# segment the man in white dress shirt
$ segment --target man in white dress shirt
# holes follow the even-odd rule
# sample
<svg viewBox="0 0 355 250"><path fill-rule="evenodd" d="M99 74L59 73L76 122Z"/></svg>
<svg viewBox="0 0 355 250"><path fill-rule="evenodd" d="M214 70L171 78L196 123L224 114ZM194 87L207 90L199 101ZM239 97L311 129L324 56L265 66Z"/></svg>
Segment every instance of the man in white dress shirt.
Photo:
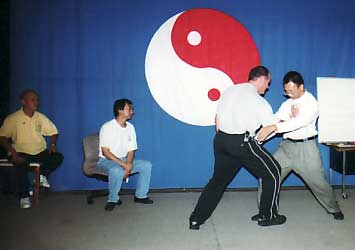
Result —
<svg viewBox="0 0 355 250"><path fill-rule="evenodd" d="M204 223L211 215L221 198L227 186L239 170L242 165L254 175L262 180L263 184L263 190L259 210L261 215L258 221L258 225L263 226L267 226L283 224L286 220L285 216L277 214L278 208L278 200L280 184L280 167L276 160L254 138L256 130L261 126L266 126L274 123L273 111L270 105L261 95L265 93L268 88L271 78L270 74L267 68L263 66L257 66L250 71L248 83L237 84L226 89L223 93L217 108L216 121L216 126L217 132L214 139L214 153L215 157L214 174L202 192L197 204L189 219L190 221L190 229L198 230L200 225Z"/></svg>
<svg viewBox="0 0 355 250"><path fill-rule="evenodd" d="M279 147L273 156L280 164L282 169L281 178L281 183L292 170L301 177L311 190L321 205L325 208L328 213L333 215L335 220L343 220L344 216L337 202L334 191L327 182L321 160L320 153L315 140L318 133L316 129L316 121L318 117L318 106L317 101L313 95L305 90L304 86L304 82L301 74L295 71L290 71L283 77L284 94L289 97L280 107L278 111L275 115L278 121L276 124L265 127L261 129L258 135L258 139L262 141L273 132L279 133L283 133L284 140L280 143ZM257 220L260 215L254 215L251 220Z"/></svg>

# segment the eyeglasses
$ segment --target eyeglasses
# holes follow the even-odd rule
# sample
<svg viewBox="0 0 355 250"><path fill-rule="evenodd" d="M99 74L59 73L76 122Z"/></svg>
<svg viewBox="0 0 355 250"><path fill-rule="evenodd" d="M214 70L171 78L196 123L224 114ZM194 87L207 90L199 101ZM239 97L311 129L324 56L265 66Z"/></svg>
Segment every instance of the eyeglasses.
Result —
<svg viewBox="0 0 355 250"><path fill-rule="evenodd" d="M290 97L294 96L292 95L294 94L290 93L290 91L285 91L284 90L283 95Z"/></svg>

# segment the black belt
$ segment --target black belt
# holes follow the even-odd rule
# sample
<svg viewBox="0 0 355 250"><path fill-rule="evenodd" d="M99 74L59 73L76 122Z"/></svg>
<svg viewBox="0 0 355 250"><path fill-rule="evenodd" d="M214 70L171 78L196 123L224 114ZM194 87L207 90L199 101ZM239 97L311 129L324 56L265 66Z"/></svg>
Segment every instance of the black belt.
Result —
<svg viewBox="0 0 355 250"><path fill-rule="evenodd" d="M318 136L311 136L313 137L309 137L304 139L294 139L288 138L286 139L292 142L304 142L312 140L313 140Z"/></svg>

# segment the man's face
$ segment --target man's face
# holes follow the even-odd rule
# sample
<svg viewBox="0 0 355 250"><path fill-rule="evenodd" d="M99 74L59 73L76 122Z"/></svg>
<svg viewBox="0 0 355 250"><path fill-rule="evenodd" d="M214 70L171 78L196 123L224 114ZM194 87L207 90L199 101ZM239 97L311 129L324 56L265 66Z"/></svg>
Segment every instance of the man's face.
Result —
<svg viewBox="0 0 355 250"><path fill-rule="evenodd" d="M32 92L27 92L29 93L26 93L22 100L21 100L23 108L28 110L35 111L38 109L39 105L39 99L38 95Z"/></svg>
<svg viewBox="0 0 355 250"><path fill-rule="evenodd" d="M268 90L271 79L271 75L269 73L268 76L262 76L258 78L260 79L257 79L261 82L259 82L259 86L258 93L262 95Z"/></svg>
<svg viewBox="0 0 355 250"><path fill-rule="evenodd" d="M131 118L133 115L134 114L133 105L129 104L126 103L123 109L119 111L120 115L121 116L127 120L131 119Z"/></svg>
<svg viewBox="0 0 355 250"><path fill-rule="evenodd" d="M284 85L284 95L285 95L293 99L297 99L297 98L301 97L304 92L304 86L303 84L299 86L293 82L291 81Z"/></svg>

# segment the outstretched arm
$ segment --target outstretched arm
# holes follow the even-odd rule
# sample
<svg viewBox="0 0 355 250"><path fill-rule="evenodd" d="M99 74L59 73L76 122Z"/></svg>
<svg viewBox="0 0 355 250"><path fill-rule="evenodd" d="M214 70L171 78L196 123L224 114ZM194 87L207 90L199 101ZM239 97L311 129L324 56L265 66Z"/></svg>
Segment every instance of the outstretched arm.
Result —
<svg viewBox="0 0 355 250"><path fill-rule="evenodd" d="M275 124L267 126L261 128L257 135L257 140L261 142L265 141L271 134L277 130L277 128Z"/></svg>

